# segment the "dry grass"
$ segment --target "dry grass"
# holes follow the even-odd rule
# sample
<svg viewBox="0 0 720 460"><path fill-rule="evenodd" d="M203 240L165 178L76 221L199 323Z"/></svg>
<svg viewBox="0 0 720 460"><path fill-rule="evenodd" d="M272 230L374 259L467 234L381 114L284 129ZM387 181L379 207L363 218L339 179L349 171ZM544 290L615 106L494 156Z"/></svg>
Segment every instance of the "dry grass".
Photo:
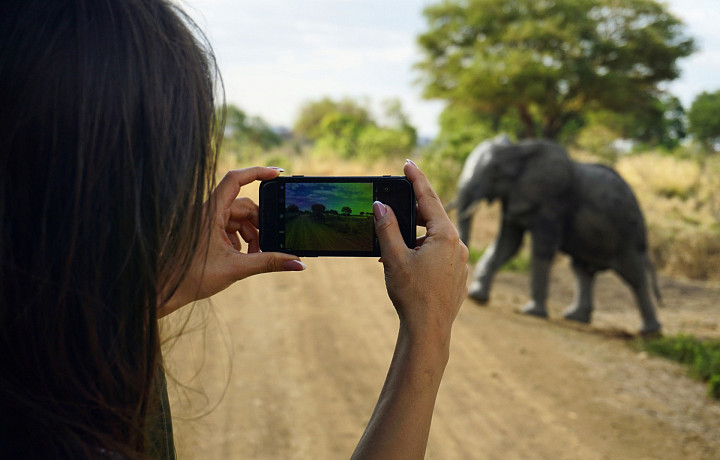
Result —
<svg viewBox="0 0 720 460"><path fill-rule="evenodd" d="M701 280L720 280L720 158L709 158L702 161L694 159L685 159L653 153L622 157L614 167L633 188L644 212L648 229L651 257L657 267L667 274Z"/></svg>
<svg viewBox="0 0 720 460"><path fill-rule="evenodd" d="M325 176L354 175L362 176L367 175L402 175L405 159L388 159L369 161L356 160L350 161L327 155L312 154L307 148L291 148L284 146L260 154L250 155L244 155L233 152L223 151L219 162L218 171L223 172L229 169L251 166L277 166L286 170L285 175L321 175Z"/></svg>
<svg viewBox="0 0 720 460"><path fill-rule="evenodd" d="M650 194L667 198L672 198L676 197L683 201L693 197L699 185L701 168L697 161L647 153L622 158L615 166L618 171L635 189L637 194Z"/></svg>

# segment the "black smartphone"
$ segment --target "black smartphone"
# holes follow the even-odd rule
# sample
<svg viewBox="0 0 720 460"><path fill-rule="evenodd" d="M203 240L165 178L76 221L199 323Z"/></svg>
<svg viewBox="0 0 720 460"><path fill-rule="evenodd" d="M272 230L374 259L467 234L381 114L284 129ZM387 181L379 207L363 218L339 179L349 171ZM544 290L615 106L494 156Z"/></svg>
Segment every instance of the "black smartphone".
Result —
<svg viewBox="0 0 720 460"><path fill-rule="evenodd" d="M412 184L403 176L290 176L262 182L260 186L259 204L260 212L260 247L262 251L291 253L300 256L380 256L380 251L374 228L373 213L373 202L379 201L392 207L397 217L401 233L407 246L413 248L416 244L416 203Z"/></svg>

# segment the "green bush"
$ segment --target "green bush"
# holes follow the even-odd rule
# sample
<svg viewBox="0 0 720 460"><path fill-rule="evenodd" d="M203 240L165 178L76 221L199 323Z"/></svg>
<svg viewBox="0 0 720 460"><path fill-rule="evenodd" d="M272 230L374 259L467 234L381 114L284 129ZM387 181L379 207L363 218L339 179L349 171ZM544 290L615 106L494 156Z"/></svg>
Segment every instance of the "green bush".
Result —
<svg viewBox="0 0 720 460"><path fill-rule="evenodd" d="M357 154L361 159L372 161L387 158L409 158L412 154L415 148L416 140L412 132L408 130L385 128L375 126L371 126L364 129L360 134L358 138L358 150Z"/></svg>
<svg viewBox="0 0 720 460"><path fill-rule="evenodd" d="M707 382L709 395L720 400L720 341L705 341L685 335L671 336L639 340L641 348L649 352L690 366L690 372L694 377Z"/></svg>

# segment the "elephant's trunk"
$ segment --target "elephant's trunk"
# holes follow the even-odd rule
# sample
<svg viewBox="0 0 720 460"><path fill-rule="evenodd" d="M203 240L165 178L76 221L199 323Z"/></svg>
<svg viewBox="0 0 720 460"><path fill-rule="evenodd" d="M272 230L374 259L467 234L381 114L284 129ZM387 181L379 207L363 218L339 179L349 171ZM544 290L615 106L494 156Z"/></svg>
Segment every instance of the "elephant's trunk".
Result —
<svg viewBox="0 0 720 460"><path fill-rule="evenodd" d="M460 238L467 247L469 245L470 233L473 215L471 214L465 217L458 217L458 230Z"/></svg>
<svg viewBox="0 0 720 460"><path fill-rule="evenodd" d="M469 245L473 215L478 203L477 201L469 200L462 200L458 199L457 212L458 232L461 239L465 245Z"/></svg>

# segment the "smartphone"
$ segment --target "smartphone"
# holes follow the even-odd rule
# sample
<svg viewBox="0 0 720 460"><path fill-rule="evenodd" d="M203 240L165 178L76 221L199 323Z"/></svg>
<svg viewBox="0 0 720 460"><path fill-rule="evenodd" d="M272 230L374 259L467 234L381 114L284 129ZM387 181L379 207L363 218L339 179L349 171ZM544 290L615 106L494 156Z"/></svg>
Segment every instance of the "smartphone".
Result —
<svg viewBox="0 0 720 460"><path fill-rule="evenodd" d="M260 212L260 249L266 252L282 252L302 256L380 256L380 251L374 228L373 213L373 202L379 201L392 207L396 215L402 236L407 246L412 249L416 244L416 202L412 185L405 176L288 176L262 182L260 186L259 204Z"/></svg>

